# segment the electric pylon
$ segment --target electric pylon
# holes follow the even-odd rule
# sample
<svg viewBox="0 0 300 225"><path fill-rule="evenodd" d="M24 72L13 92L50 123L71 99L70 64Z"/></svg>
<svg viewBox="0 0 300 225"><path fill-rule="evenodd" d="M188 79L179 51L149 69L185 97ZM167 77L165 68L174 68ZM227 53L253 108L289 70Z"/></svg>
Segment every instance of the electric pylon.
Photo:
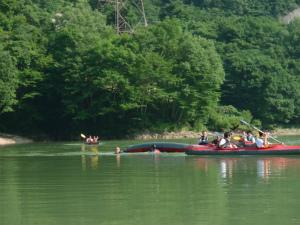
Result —
<svg viewBox="0 0 300 225"><path fill-rule="evenodd" d="M129 33L129 35L133 34L135 33L135 29L139 26L143 26L147 27L146 15L145 14L143 0L98 0L98 10L102 11L102 12L108 8L108 7L112 6L114 7L115 15L115 23L114 25L117 33L122 35L124 33Z"/></svg>

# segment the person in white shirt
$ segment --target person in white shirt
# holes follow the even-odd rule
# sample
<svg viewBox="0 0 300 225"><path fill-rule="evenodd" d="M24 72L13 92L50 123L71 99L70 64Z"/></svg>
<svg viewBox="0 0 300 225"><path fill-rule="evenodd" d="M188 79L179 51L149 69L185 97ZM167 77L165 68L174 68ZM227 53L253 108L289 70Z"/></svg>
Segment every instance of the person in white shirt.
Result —
<svg viewBox="0 0 300 225"><path fill-rule="evenodd" d="M225 132L224 134L224 138L221 139L218 146L220 148L236 148L238 147L234 144L231 144L230 137L231 139L231 133L229 132Z"/></svg>
<svg viewBox="0 0 300 225"><path fill-rule="evenodd" d="M267 141L267 137L266 133L259 132L259 138L256 139L256 146L259 148L266 148L274 146L276 144L273 144ZM279 144L284 145L282 142Z"/></svg>
<svg viewBox="0 0 300 225"><path fill-rule="evenodd" d="M259 136L256 140L256 142L255 142L257 147L260 148L265 148L269 147L269 143L270 144L267 140L267 135L264 134L266 133L259 132Z"/></svg>

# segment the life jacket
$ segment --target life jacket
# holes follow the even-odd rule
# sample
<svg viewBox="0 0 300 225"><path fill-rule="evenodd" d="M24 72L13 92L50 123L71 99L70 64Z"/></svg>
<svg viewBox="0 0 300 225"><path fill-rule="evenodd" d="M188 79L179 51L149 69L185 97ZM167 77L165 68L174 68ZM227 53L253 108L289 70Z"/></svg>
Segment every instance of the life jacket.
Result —
<svg viewBox="0 0 300 225"><path fill-rule="evenodd" d="M247 141L248 141L252 142L253 138L253 136L249 137L248 135L247 137Z"/></svg>
<svg viewBox="0 0 300 225"><path fill-rule="evenodd" d="M209 142L209 141L208 137L201 136L201 143L199 143L200 145L203 144L208 144ZM204 139L204 143L203 141Z"/></svg>
<svg viewBox="0 0 300 225"><path fill-rule="evenodd" d="M154 150L150 152L157 153L161 153L161 151L157 149Z"/></svg>
<svg viewBox="0 0 300 225"><path fill-rule="evenodd" d="M243 135L239 136L241 137L239 141L239 142L243 142L247 140L247 137Z"/></svg>
<svg viewBox="0 0 300 225"><path fill-rule="evenodd" d="M230 141L227 143L226 144L223 148L225 148L231 145L231 142Z"/></svg>

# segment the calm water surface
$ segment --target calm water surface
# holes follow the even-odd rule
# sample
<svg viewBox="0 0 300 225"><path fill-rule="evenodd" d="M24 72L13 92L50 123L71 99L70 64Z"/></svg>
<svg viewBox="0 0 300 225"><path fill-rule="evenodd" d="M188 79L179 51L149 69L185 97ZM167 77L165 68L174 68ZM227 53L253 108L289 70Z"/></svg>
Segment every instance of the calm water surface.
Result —
<svg viewBox="0 0 300 225"><path fill-rule="evenodd" d="M120 146L122 150L129 145L148 141L104 141L97 147L100 153L97 157L90 147L78 142L40 143L0 147L0 224L6 225L21 224L50 224L67 225L86 224L90 225L99 224L115 225L124 224L136 225L147 224L201 224L205 225L216 224L230 225L235 224L300 224L300 156L236 156L232 157L200 156L187 156L183 153L165 153L157 154L147 153L125 154L117 155L113 154L115 147ZM300 145L300 136L289 136L277 138L289 145ZM195 143L193 139L167 141L187 143Z"/></svg>

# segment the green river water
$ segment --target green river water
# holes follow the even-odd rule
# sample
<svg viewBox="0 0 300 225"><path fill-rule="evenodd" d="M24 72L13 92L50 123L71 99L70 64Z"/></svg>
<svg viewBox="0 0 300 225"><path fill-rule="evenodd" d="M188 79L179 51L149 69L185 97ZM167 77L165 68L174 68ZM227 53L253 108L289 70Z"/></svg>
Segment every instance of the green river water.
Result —
<svg viewBox="0 0 300 225"><path fill-rule="evenodd" d="M117 155L113 153L116 146L123 148L129 145L152 141L121 140L123 141L102 141L98 147L99 155L95 155L90 146L77 142L38 143L6 146L0 147L0 225L25 225L29 224L44 225L52 224L61 225L94 224L117 225L121 224L140 225L158 225L162 224L171 225L216 225L254 224L259 225L270 224L295 224L300 225L300 156L187 156L183 153L163 153L159 154L147 153L123 154ZM300 136L287 136L277 138L289 145L300 145ZM196 143L192 138L182 140L166 140L181 143Z"/></svg>

